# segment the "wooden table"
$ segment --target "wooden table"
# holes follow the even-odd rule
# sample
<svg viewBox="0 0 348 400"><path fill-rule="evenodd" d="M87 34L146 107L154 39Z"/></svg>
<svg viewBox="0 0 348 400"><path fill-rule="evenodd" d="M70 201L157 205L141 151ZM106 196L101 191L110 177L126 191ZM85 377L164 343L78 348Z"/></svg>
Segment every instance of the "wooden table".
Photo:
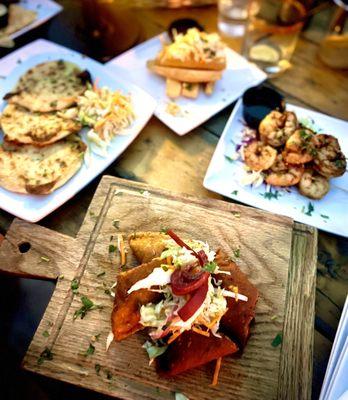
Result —
<svg viewBox="0 0 348 400"><path fill-rule="evenodd" d="M116 176L143 182L162 188L204 197L221 197L204 189L202 184L205 173L224 126L232 110L233 104L186 136L179 137L157 119L153 117L138 137L121 158L111 165L105 173ZM194 17L209 31L217 30L216 7L212 6L193 9L168 10L164 9L141 9L131 10L132 34L127 36L125 31L113 41L109 39L116 34L114 28L122 18L122 9L111 2L85 1L85 7L95 7L93 12L94 18L85 14L83 24L81 3L60 1L66 9L61 15L38 31L31 33L18 41L18 47L40 36L83 52L105 62L116 55L122 47L122 37L129 42L124 45L131 46L133 41L141 42L165 30L172 20L182 17ZM348 75L346 71L335 71L322 64L317 56L318 44L323 35L331 11L327 10L313 18L301 36L292 60L293 67L282 75L272 80L271 84L283 93L290 102L340 118L347 119L348 89ZM348 240L320 231L318 262L313 389L313 399L318 397L327 362L347 291L348 267ZM58 210L43 220L40 224L75 237L100 177ZM9 282L8 278L0 278L0 292L22 295L28 291L28 296L42 296L37 308L43 310L51 289L42 289L48 283L29 288L19 281L15 284ZM38 377L27 378L17 371L9 374L14 380L18 373L28 386L34 385L36 393L45 391L43 398L55 398L52 394L58 388ZM2 335L11 347L10 332L16 322L5 306L0 306L0 314L5 308L7 329ZM5 233L13 217L1 210L0 215L0 232ZM105 398L91 393L77 394L75 389L65 388L70 397L72 392L76 398ZM17 332L17 341L27 343L32 332ZM238 50L241 44L240 40L229 40L229 45ZM0 355L4 352L7 358L11 360L11 353L7 347L4 351L0 345ZM18 350L14 369L23 354ZM29 302L24 298L23 307ZM31 324L32 331L37 322ZM85 32L93 32L88 37ZM38 322L41 315L35 316Z"/></svg>

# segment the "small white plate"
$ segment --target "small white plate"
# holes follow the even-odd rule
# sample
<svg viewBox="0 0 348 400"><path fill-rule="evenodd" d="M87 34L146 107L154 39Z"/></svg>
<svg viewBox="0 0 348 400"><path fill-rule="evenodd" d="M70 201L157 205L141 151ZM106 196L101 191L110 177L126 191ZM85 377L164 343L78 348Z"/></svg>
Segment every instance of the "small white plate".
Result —
<svg viewBox="0 0 348 400"><path fill-rule="evenodd" d="M132 125L127 129L128 134L115 137L110 144L106 158L92 153L88 163L84 163L80 170L62 187L50 194L39 196L13 193L0 187L0 207L10 213L30 222L37 222L70 199L104 170L129 146L143 128L155 110L156 104L155 100L141 89L130 83L113 75L101 64L85 56L73 51L42 40L38 40L18 50L0 61L0 71L8 76L0 78L0 98L13 89L20 76L30 68L44 61L62 59L76 63L82 69L87 69L91 74L94 81L98 77L98 86L106 86L113 90L119 89L126 94L131 94L133 106L136 118ZM82 139L86 142L85 138L87 129L82 129L81 134ZM0 110L4 108L7 102L1 101ZM0 138L2 142L2 132Z"/></svg>
<svg viewBox="0 0 348 400"><path fill-rule="evenodd" d="M265 210L290 217L297 221L310 225L329 232L348 237L348 216L347 212L348 198L348 172L338 178L330 179L330 192L321 200L312 200L300 195L296 188L291 188L287 191L279 188L272 188L273 192L279 190L280 195L277 199L273 197L269 199L264 197L267 185L263 184L257 188L240 185L240 179L244 172L243 168L244 164L241 160L231 162L226 158L234 154L236 145L241 142L243 126L242 103L241 98L233 110L217 146L204 180L204 186L208 189L235 200ZM344 121L316 112L293 105L287 103L287 109L296 112L298 118L310 118L315 122L315 126L325 132L333 135L338 139L344 154L348 156L348 142L347 137L348 123ZM309 211L310 204L314 207L313 212Z"/></svg>
<svg viewBox="0 0 348 400"><path fill-rule="evenodd" d="M240 97L244 91L250 87L258 84L266 79L266 74L237 53L228 48L227 51L227 69L224 71L222 79L217 82L212 95L207 97L201 90L197 99L188 99L181 97L174 102L179 105L182 111L182 116L173 116L166 111L166 107L170 100L165 93L165 78L159 76L149 71L146 65L147 61L155 58L162 46L162 41L168 41L166 32L139 45L108 62L107 65L114 69L118 76L123 76L125 77L144 89L156 99L158 103L155 114L161 121L179 135L183 135L197 127Z"/></svg>
<svg viewBox="0 0 348 400"><path fill-rule="evenodd" d="M35 11L37 14L36 19L32 23L13 33L9 36L12 40L35 28L41 25L62 11L63 7L54 1L50 0L22 0L17 4L26 9Z"/></svg>

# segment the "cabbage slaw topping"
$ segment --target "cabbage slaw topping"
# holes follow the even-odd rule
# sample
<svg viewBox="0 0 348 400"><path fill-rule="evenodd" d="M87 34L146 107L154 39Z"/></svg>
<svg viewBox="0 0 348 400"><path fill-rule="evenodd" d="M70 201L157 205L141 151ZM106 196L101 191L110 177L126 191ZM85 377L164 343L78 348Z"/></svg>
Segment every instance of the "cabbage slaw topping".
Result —
<svg viewBox="0 0 348 400"><path fill-rule="evenodd" d="M201 32L196 28L189 28L185 34L175 34L173 43L164 47L164 49L160 52L159 57L164 61L167 59L178 59L182 61L185 61L193 59L197 62L205 62L217 58L225 58L225 46L217 33L211 33Z"/></svg>
<svg viewBox="0 0 348 400"><path fill-rule="evenodd" d="M86 90L83 95L78 97L77 102L78 109L77 120L83 125L91 128L87 134L87 137L91 144L95 144L101 151L94 151L100 155L106 155L108 146L111 140L117 135L121 135L128 134L127 129L132 123L135 117L131 101L131 97L123 94L119 91L113 91L106 87L97 88L95 85Z"/></svg>
<svg viewBox="0 0 348 400"><path fill-rule="evenodd" d="M185 244L196 252L203 250L207 256L208 262L216 265L211 271L207 282L208 290L200 305L188 319L184 320L180 317L178 311L182 309L190 299L187 295L178 296L173 293L171 282L171 276L175 270L184 268L197 261L196 256L188 249L179 245L172 239L165 240L166 248L161 254L160 258L167 261L155 269L145 278L137 282L129 289L128 293L141 289L149 289L163 294L163 299L156 304L150 303L140 306L140 323L145 327L153 328L149 334L155 345L157 341L166 338L166 346L172 342L185 331L192 330L205 336L213 335L217 337L221 337L218 332L221 319L227 310L227 298L234 298L238 301L248 301L247 297L242 294L238 293L238 289L228 290L222 287L222 281L214 278L215 273L230 273L226 271L221 271L215 261L215 252L210 249L209 244L198 240L187 240Z"/></svg>

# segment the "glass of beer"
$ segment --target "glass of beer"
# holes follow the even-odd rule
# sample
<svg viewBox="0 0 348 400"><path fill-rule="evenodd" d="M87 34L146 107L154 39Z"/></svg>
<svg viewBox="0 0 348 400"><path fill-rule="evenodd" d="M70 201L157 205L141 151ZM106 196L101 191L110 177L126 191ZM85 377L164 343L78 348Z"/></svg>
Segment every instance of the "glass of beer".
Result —
<svg viewBox="0 0 348 400"><path fill-rule="evenodd" d="M249 15L247 27L243 45L243 55L262 69L269 75L277 74L287 69L290 65L290 59L293 53L306 16L306 7L301 1L295 0L254 0L257 5L256 9L257 13Z"/></svg>

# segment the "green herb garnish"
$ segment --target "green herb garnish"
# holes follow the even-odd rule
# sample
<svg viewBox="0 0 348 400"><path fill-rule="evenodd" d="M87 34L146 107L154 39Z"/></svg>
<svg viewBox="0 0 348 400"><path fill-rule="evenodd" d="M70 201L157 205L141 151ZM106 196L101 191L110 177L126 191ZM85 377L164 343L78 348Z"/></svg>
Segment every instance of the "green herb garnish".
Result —
<svg viewBox="0 0 348 400"><path fill-rule="evenodd" d="M105 371L106 375L106 378L109 380L113 379L112 378L112 373L108 370Z"/></svg>
<svg viewBox="0 0 348 400"><path fill-rule="evenodd" d="M277 200L278 200L279 197L281 197L281 195L279 191L277 190L274 192L270 191L262 193L259 194L265 198L265 199L272 200L273 198Z"/></svg>
<svg viewBox="0 0 348 400"><path fill-rule="evenodd" d="M236 161L234 159L229 156L225 155L226 160L227 160L232 163L232 162Z"/></svg>
<svg viewBox="0 0 348 400"><path fill-rule="evenodd" d="M320 214L321 217L325 219L329 219L329 216L328 215Z"/></svg>
<svg viewBox="0 0 348 400"><path fill-rule="evenodd" d="M239 248L235 250L233 250L233 252L235 257L238 258L240 257L240 249Z"/></svg>
<svg viewBox="0 0 348 400"><path fill-rule="evenodd" d="M88 348L84 354L86 357L94 354L95 350L95 346L92 346L94 345L90 343Z"/></svg>
<svg viewBox="0 0 348 400"><path fill-rule="evenodd" d="M98 278L103 276L107 273L104 271L101 272L96 275Z"/></svg>
<svg viewBox="0 0 348 400"><path fill-rule="evenodd" d="M76 310L73 317L74 320L79 317L82 319L86 316L87 312L92 310L95 309L100 309L103 307L100 305L95 305L90 299L85 296L82 296L81 298L82 306L81 305L80 309Z"/></svg>
<svg viewBox="0 0 348 400"><path fill-rule="evenodd" d="M336 160L335 161L335 166L339 168L343 167L344 165L344 164L343 160L339 159L338 159Z"/></svg>
<svg viewBox="0 0 348 400"><path fill-rule="evenodd" d="M79 283L77 279L76 278L72 280L71 283L71 288L73 292L74 293L76 294L79 287Z"/></svg>
<svg viewBox="0 0 348 400"><path fill-rule="evenodd" d="M48 331L46 330L41 334L45 337L49 337L50 335Z"/></svg>
<svg viewBox="0 0 348 400"><path fill-rule="evenodd" d="M95 364L95 370L98 376L99 374L100 376L101 365L99 364Z"/></svg>
<svg viewBox="0 0 348 400"><path fill-rule="evenodd" d="M114 220L113 219L112 224L115 229L119 229L119 227L120 221L118 220Z"/></svg>
<svg viewBox="0 0 348 400"><path fill-rule="evenodd" d="M314 211L314 207L312 203L310 201L307 207L307 211L306 212L304 207L302 210L302 211L305 215L310 216L312 216L312 212Z"/></svg>
<svg viewBox="0 0 348 400"><path fill-rule="evenodd" d="M235 190L230 193L233 195L238 195L238 190Z"/></svg>
<svg viewBox="0 0 348 400"><path fill-rule="evenodd" d="M280 333L278 333L275 337L271 343L272 347L278 347L282 342L282 334Z"/></svg>
<svg viewBox="0 0 348 400"><path fill-rule="evenodd" d="M204 265L203 269L208 272L213 273L214 273L215 269L216 269L217 265L214 261L210 262Z"/></svg>
<svg viewBox="0 0 348 400"><path fill-rule="evenodd" d="M40 366L45 360L52 360L54 355L49 348L46 347L41 353L39 359L38 357L37 362Z"/></svg>
<svg viewBox="0 0 348 400"><path fill-rule="evenodd" d="M167 265L163 264L161 264L161 267L165 272L169 270L168 269Z"/></svg>
<svg viewBox="0 0 348 400"><path fill-rule="evenodd" d="M160 233L167 234L168 228L161 228L160 231Z"/></svg>
<svg viewBox="0 0 348 400"><path fill-rule="evenodd" d="M45 256L42 256L40 257L42 261L47 262L51 261L50 260L49 258Z"/></svg>
<svg viewBox="0 0 348 400"><path fill-rule="evenodd" d="M111 244L109 246L109 253L113 253L116 252L117 248L115 245Z"/></svg>

